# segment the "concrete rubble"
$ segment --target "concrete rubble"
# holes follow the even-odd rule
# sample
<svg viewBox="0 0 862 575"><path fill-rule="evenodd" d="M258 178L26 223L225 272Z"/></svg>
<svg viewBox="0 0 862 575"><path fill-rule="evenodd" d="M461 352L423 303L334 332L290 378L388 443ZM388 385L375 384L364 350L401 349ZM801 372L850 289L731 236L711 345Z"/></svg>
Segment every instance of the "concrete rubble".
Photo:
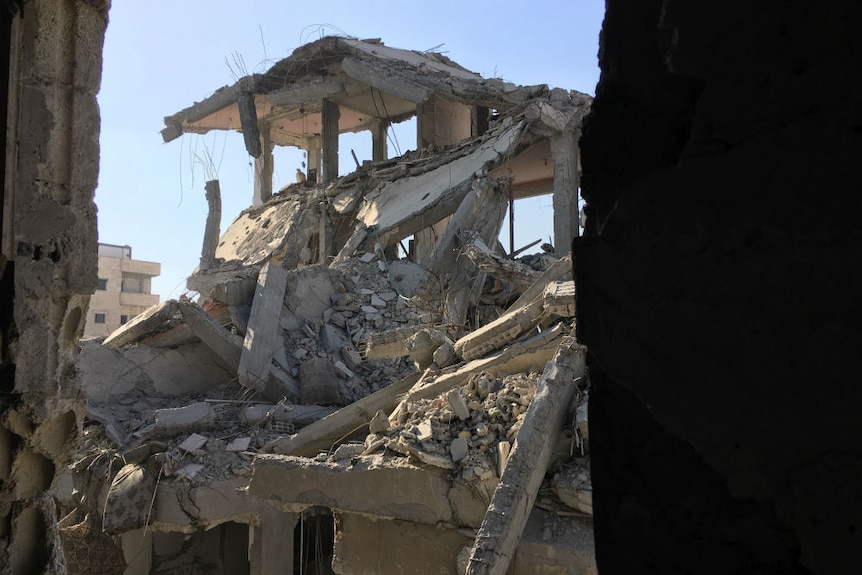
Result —
<svg viewBox="0 0 862 575"><path fill-rule="evenodd" d="M326 38L301 48L267 72L249 77L166 119L165 139L216 129L240 129L257 168L253 204L219 235L219 185L206 183L209 213L200 266L187 281L195 295L157 305L101 341L84 341L78 366L89 409L84 443L70 473L77 489L63 501L73 512L99 517L106 532L119 538L132 573L178 573L195 563L216 569L212 545L246 546L251 574L297 565L330 573L389 572L386 561L398 561L402 573L594 573L586 417L587 380L582 348L573 341L575 291L569 247L573 231L555 223L557 242L542 255L508 256L496 241L511 198L551 192L562 221L577 204L577 132L591 100L581 93L483 79L441 55L388 48L378 41ZM371 130L376 159L339 178L329 132ZM309 165L300 182L271 191L271 147L292 144L308 150ZM393 159L380 152L387 124L418 116L421 148ZM136 493L152 483L145 512L127 518L122 493ZM422 538L423 556L399 550ZM299 109L318 131L300 131ZM320 552L311 556L305 551L310 537Z"/></svg>

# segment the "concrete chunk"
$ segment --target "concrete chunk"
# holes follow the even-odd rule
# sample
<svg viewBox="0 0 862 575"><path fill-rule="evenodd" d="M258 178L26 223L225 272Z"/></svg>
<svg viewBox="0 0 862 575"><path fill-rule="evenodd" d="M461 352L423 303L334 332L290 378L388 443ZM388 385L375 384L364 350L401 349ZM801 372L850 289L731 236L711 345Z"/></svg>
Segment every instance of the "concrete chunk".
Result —
<svg viewBox="0 0 862 575"><path fill-rule="evenodd" d="M450 445L450 451L453 461L457 462L460 461L466 457L468 453L468 443L466 439L462 437L456 437Z"/></svg>
<svg viewBox="0 0 862 575"><path fill-rule="evenodd" d="M156 427L159 428L188 425L200 422L209 418L212 414L212 409L211 404L204 402L197 402L186 406L178 408L163 409L155 410L155 419Z"/></svg>
<svg viewBox="0 0 862 575"><path fill-rule="evenodd" d="M446 397L455 415L462 421L466 420L469 416L469 410L466 401L463 396L460 389L456 388L451 390L447 393Z"/></svg>
<svg viewBox="0 0 862 575"><path fill-rule="evenodd" d="M245 337L238 370L239 383L245 387L263 392L267 383L276 346L283 345L279 332L279 319L283 306L287 275L284 269L274 264L268 263L261 269L252 305L248 329ZM281 398L269 398L276 401Z"/></svg>

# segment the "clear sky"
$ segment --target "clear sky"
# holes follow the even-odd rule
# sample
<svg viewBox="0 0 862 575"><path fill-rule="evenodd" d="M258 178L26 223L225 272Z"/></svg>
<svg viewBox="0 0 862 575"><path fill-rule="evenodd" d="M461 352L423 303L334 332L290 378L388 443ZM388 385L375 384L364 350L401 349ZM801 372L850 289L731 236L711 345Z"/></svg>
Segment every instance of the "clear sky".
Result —
<svg viewBox="0 0 862 575"><path fill-rule="evenodd" d="M162 262L162 275L153 281L153 291L166 300L185 292L185 280L198 263L207 211L203 187L208 177L197 159L211 153L222 189L222 232L252 200L252 160L245 151L241 134L217 131L205 136L187 135L167 144L162 143L163 117L177 112L248 73L261 72L304 43L332 34L381 39L391 47L443 52L459 64L486 77L499 77L520 85L543 84L594 94L598 76L598 37L604 10L604 0L574 0L487 2L483 0L416 2L318 0L314 2L191 0L113 0L105 42L102 84L99 99L102 117L100 178L97 193L99 241L132 246L134 258ZM548 196L516 202L516 248L540 238L548 242L551 202ZM274 191L294 180L299 155L276 155ZM415 135L405 123L397 133L402 152L415 147ZM342 172L351 169L352 161L341 156ZM341 149L348 154L353 142L342 139Z"/></svg>

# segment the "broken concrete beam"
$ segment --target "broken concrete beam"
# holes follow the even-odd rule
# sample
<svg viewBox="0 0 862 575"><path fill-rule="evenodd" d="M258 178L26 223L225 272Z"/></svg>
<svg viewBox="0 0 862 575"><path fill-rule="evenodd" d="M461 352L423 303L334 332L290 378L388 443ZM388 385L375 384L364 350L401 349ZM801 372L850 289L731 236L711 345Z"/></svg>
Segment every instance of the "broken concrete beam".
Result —
<svg viewBox="0 0 862 575"><path fill-rule="evenodd" d="M357 459L352 462L320 462L301 457L281 456L262 454L255 457L252 477L247 492L254 499L264 500L282 510L299 512L313 505L323 505L335 511L364 514L387 519L396 518L423 524L453 521L453 513L448 496L451 486L446 470L412 464L404 459L388 460L379 455Z"/></svg>
<svg viewBox="0 0 862 575"><path fill-rule="evenodd" d="M272 106L284 106L296 104L300 104L311 101L320 100L340 94L344 89L344 85L337 79L330 77L324 77L324 78L296 84L268 93L267 98Z"/></svg>
<svg viewBox="0 0 862 575"><path fill-rule="evenodd" d="M366 195L365 201L357 214L357 219L369 227L375 226L375 234L360 246L370 248L376 242L384 246L415 233L428 226L430 222L436 222L456 212L466 196L473 191L477 173L481 173L490 165L494 165L512 153L521 142L525 125L524 121L503 125L488 135L469 153L429 171L391 181Z"/></svg>
<svg viewBox="0 0 862 575"><path fill-rule="evenodd" d="M171 321L178 312L177 300L169 300L151 307L116 330L104 340L103 345L116 349L135 342L145 337L172 328Z"/></svg>
<svg viewBox="0 0 862 575"><path fill-rule="evenodd" d="M493 179L483 177L474 179L471 189L447 224L446 229L438 242L430 259L429 268L437 277L448 273L449 279L444 301L444 312L446 321L456 325L463 324L466 320L468 308L476 303L482 289L473 289L475 283L484 287L484 274L476 279L475 268L469 258L459 258L461 244L459 239L463 230L474 230L477 236L486 242L496 239L500 232L507 203L507 196L503 186Z"/></svg>
<svg viewBox="0 0 862 575"><path fill-rule="evenodd" d="M275 421L293 424L298 427L303 427L330 415L336 412L338 408L315 405L298 405L294 404L288 405L256 404L244 408L241 413L242 418L249 423L256 424L268 419Z"/></svg>
<svg viewBox="0 0 862 575"><path fill-rule="evenodd" d="M243 136L246 149L250 156L256 158L260 157L262 152L259 126L254 94L249 91L242 91L237 96L237 103Z"/></svg>
<svg viewBox="0 0 862 575"><path fill-rule="evenodd" d="M363 398L310 425L291 437L283 437L265 446L264 451L309 457L315 455L320 451L327 451L335 444L369 423L378 410L390 411L398 401L399 396L407 392L419 379L419 374L413 374L405 378Z"/></svg>
<svg viewBox="0 0 862 575"><path fill-rule="evenodd" d="M545 309L548 313L564 317L574 317L575 313L575 287L573 279L565 282L555 281L550 283L546 286L542 296Z"/></svg>
<svg viewBox="0 0 862 575"><path fill-rule="evenodd" d="M363 356L365 360L371 360L401 357L409 354L406 344L407 340L421 329L421 326L410 326L371 334L367 338Z"/></svg>
<svg viewBox="0 0 862 575"><path fill-rule="evenodd" d="M557 260L544 271L527 290L523 292L513 304L508 309L516 309L542 297L545 288L551 281L560 281L571 280L573 269L571 256L567 256Z"/></svg>
<svg viewBox="0 0 862 575"><path fill-rule="evenodd" d="M287 272L277 264L267 263L260 271L251 310L248 327L245 337L239 365L237 372L240 384L248 388L262 392L265 391L277 346L284 346L279 327L279 320L282 310L287 278ZM269 398L278 401L280 398Z"/></svg>
<svg viewBox="0 0 862 575"><path fill-rule="evenodd" d="M541 124L541 126L554 133L560 133L574 128L573 122L577 121L581 116L578 112L578 108L566 106L564 110L556 107L546 100L537 99L529 103L525 109L525 117L529 120ZM543 134L548 133L543 130Z"/></svg>
<svg viewBox="0 0 862 575"><path fill-rule="evenodd" d="M211 404L206 402L197 402L189 405L177 408L159 409L154 411L156 429L161 429L175 427L184 427L209 420L213 415L213 409Z"/></svg>
<svg viewBox="0 0 862 575"><path fill-rule="evenodd" d="M341 62L342 69L347 75L363 83L397 97L419 104L425 101L429 96L428 90L394 76L391 71L378 69L368 63L352 58L346 58Z"/></svg>
<svg viewBox="0 0 862 575"><path fill-rule="evenodd" d="M467 230L461 234L463 246L463 252L477 268L501 281L513 284L519 292L523 292L532 285L541 274L519 262L494 254L474 230Z"/></svg>
<svg viewBox="0 0 862 575"><path fill-rule="evenodd" d="M433 398L467 382L471 376L482 371L486 371L495 377L541 369L554 355L558 345L558 338L563 335L565 329L561 323L556 326L524 341L512 345L492 355L435 373L426 372L407 394L405 401Z"/></svg>
<svg viewBox="0 0 862 575"><path fill-rule="evenodd" d="M535 327L545 312L543 302L540 298L522 307L509 311L495 320L468 334L457 341L454 346L455 351L462 359L471 360L480 357L513 341L522 334Z"/></svg>
<svg viewBox="0 0 862 575"><path fill-rule="evenodd" d="M527 521L553 453L555 442L567 419L569 406L576 390L576 381L584 377L586 348L577 344L572 336L563 341L553 360L546 366L511 451L504 471L475 540L468 564L466 575L504 575L507 571Z"/></svg>
<svg viewBox="0 0 862 575"><path fill-rule="evenodd" d="M207 314L204 310L197 305L189 302L180 301L177 306L186 323L197 337L213 352L217 360L230 370L235 372L239 367L243 346L243 338L233 334Z"/></svg>

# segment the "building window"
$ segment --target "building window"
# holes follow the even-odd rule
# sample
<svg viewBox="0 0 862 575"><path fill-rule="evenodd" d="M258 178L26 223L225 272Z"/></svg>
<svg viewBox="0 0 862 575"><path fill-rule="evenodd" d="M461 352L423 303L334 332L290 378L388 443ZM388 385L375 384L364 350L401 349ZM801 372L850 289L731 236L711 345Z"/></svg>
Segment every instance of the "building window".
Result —
<svg viewBox="0 0 862 575"><path fill-rule="evenodd" d="M97 289L103 291L107 290L107 281L109 281L105 278L98 278L98 284Z"/></svg>
<svg viewBox="0 0 862 575"><path fill-rule="evenodd" d="M106 314L104 313L97 313L99 312L95 313L94 322L98 324L102 324L106 323Z"/></svg>
<svg viewBox="0 0 862 575"><path fill-rule="evenodd" d="M129 316L124 314L121 314L120 319L120 324L123 325L127 323L129 319Z"/></svg>

